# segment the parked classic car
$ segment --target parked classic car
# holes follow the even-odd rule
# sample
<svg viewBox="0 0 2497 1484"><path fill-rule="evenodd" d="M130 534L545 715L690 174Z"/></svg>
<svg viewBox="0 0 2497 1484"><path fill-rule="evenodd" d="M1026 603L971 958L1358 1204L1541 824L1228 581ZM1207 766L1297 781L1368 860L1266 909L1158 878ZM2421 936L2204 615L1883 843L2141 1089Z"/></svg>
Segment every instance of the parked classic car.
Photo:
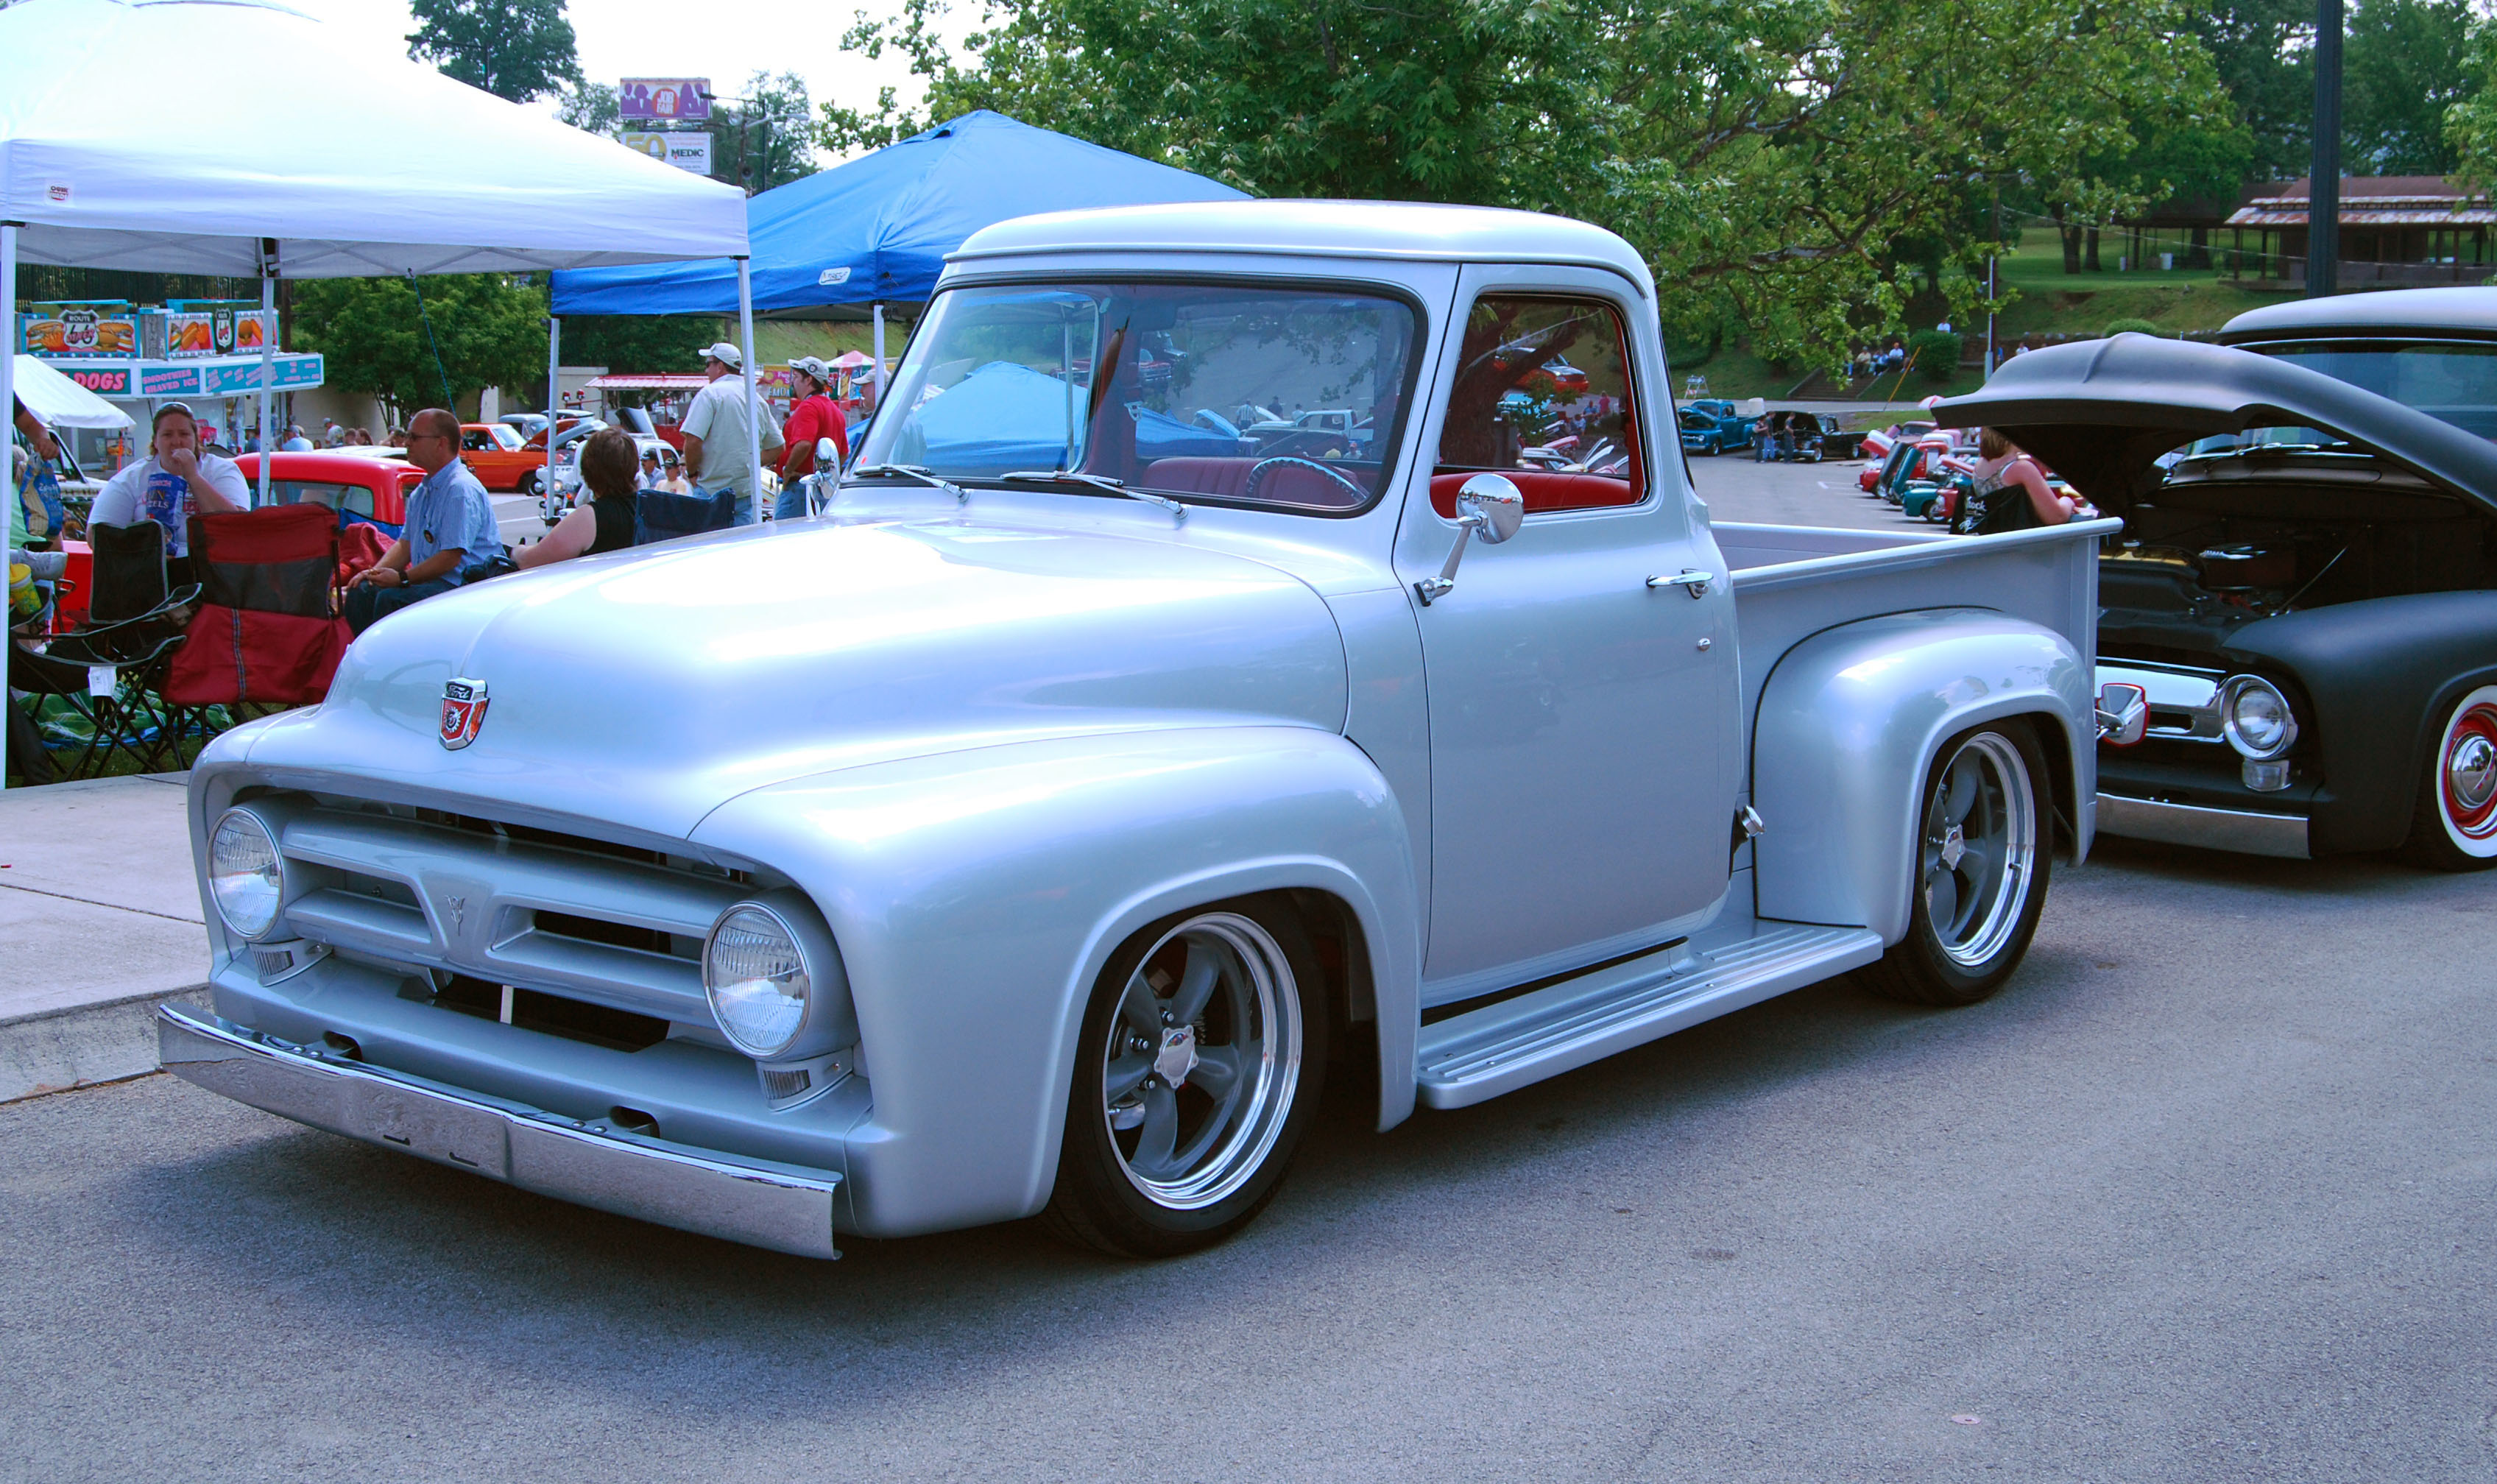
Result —
<svg viewBox="0 0 2497 1484"><path fill-rule="evenodd" d="M392 615L357 639L324 705L224 733L191 772L191 825L212 945L212 1007L162 1017L165 1064L199 1085L320 1126L587 1205L791 1251L835 1256L836 1231L895 1237L1042 1214L1062 1233L1119 1252L1166 1255L1219 1240L1271 1198L1327 1081L1348 1077L1387 1129L1425 1107L1464 1107L1838 972L1923 1004L1981 999L2020 963L2058 856L2089 848L2098 718L2088 667L2097 524L1976 540L1712 523L1658 429L1672 413L1649 269L1620 237L1554 217L1460 207L1262 201L1032 216L983 230L953 256L867 443L824 516L566 562L463 588ZM1501 461L1507 371L1482 351L1526 331L1567 331L1571 360L1622 409L1620 473L1546 472ZM1386 432L1345 457L1154 455L1138 427L1329 387L1386 413ZM1146 332L1191 352L1190 376L1147 389L1118 344ZM1062 423L1032 419L1029 376L1060 378ZM964 373L970 350L1014 366L1022 375Z"/></svg>
<svg viewBox="0 0 2497 1484"><path fill-rule="evenodd" d="M399 458L383 458L341 450L307 453L275 453L270 470L272 502L280 504L319 503L336 510L341 527L361 523L374 525L386 538L395 540L402 533L406 497L424 478L423 471ZM257 489L261 456L247 453L236 460L247 483Z"/></svg>
<svg viewBox="0 0 2497 1484"><path fill-rule="evenodd" d="M462 425L459 458L490 492L541 493L546 460L543 438L525 439L519 430L504 423Z"/></svg>
<svg viewBox="0 0 2497 1484"><path fill-rule="evenodd" d="M1708 397L1684 404L1678 417L1682 446L1687 454L1716 456L1750 447L1754 437L1754 420L1739 415L1732 401Z"/></svg>
<svg viewBox="0 0 2497 1484"><path fill-rule="evenodd" d="M1944 405L1950 421L1993 424L2046 460L2127 530L2102 560L2101 681L2138 686L2149 706L2148 737L2135 747L2102 749L2100 821L2108 832L2291 858L2402 847L2426 864L2459 870L2497 864L2497 448L2481 432L2497 426L2497 290L2367 294L2259 311L2229 326L2243 349L2127 335L2020 356L1979 393Z"/></svg>

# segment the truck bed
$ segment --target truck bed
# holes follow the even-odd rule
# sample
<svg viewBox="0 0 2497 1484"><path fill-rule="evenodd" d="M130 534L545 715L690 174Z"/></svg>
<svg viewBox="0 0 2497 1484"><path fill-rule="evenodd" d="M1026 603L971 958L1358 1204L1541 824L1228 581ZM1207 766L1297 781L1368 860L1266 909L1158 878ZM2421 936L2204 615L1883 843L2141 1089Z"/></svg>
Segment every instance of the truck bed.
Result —
<svg viewBox="0 0 2497 1484"><path fill-rule="evenodd" d="M1746 744L1761 689L1780 658L1810 636L1842 624L1889 614L1943 608L1981 608L2027 619L2063 635L2087 656L2098 604L2098 542L2123 528L2123 521L2110 519L1977 538L1920 532L1891 532L1730 522L1714 524L1714 534L1729 567L1737 601Z"/></svg>

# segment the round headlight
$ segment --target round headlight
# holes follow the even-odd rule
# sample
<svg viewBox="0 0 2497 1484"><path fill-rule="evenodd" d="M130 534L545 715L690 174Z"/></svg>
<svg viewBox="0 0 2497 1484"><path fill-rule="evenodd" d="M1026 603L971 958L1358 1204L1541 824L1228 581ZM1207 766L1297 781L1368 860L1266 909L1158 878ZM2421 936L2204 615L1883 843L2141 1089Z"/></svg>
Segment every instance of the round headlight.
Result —
<svg viewBox="0 0 2497 1484"><path fill-rule="evenodd" d="M2270 760L2287 752L2297 737L2297 727L2286 697L2269 682L2255 677L2236 677L2229 681L2224 728L2228 742L2245 757L2257 760Z"/></svg>
<svg viewBox="0 0 2497 1484"><path fill-rule="evenodd" d="M738 1049L756 1058L770 1058L788 1051L804 1029L812 986L808 963L795 932L775 911L749 901L731 908L713 926L704 948L703 972L707 995L719 1028Z"/></svg>
<svg viewBox="0 0 2497 1484"><path fill-rule="evenodd" d="M277 846L267 825L252 811L236 807L219 819L209 841L207 870L211 897L227 928L244 939L258 939L273 928L283 900L283 868Z"/></svg>

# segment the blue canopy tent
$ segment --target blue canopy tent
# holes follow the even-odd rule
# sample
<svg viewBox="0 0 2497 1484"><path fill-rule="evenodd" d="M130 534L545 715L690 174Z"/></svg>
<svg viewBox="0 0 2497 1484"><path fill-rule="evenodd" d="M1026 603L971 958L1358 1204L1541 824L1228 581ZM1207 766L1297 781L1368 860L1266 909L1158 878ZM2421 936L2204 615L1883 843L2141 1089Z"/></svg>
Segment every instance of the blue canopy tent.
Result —
<svg viewBox="0 0 2497 1484"><path fill-rule="evenodd" d="M901 458L913 462L934 459L956 472L974 469L992 472L1067 467L1083 441L1087 392L1057 377L1014 363L996 362L975 368L955 385L922 405L904 431ZM1148 408L1132 408L1138 458L1144 460L1180 457L1236 457L1251 450L1239 436L1185 423Z"/></svg>
<svg viewBox="0 0 2497 1484"><path fill-rule="evenodd" d="M921 304L931 297L945 256L983 227L1019 216L1096 206L1243 199L1244 194L1214 180L982 111L967 113L844 165L756 196L747 203L753 306L758 314L787 318L850 318L870 305ZM739 306L732 262L717 260L556 271L553 278L555 314L734 314Z"/></svg>

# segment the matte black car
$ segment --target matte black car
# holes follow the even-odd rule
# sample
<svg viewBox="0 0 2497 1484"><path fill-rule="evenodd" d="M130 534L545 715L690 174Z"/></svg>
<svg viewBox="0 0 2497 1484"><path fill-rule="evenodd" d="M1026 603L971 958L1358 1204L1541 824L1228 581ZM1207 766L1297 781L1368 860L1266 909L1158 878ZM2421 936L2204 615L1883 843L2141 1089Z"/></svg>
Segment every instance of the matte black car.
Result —
<svg viewBox="0 0 2497 1484"><path fill-rule="evenodd" d="M2269 308L2232 321L2225 347L2129 334L2043 350L2009 362L1980 392L1941 405L1948 426L1996 426L2128 527L2102 554L2099 681L2140 686L2148 705L2147 734L2136 746L2101 745L2098 828L2108 833L2291 858L2404 847L2421 862L2455 870L2497 866L2497 289L2370 294Z"/></svg>

